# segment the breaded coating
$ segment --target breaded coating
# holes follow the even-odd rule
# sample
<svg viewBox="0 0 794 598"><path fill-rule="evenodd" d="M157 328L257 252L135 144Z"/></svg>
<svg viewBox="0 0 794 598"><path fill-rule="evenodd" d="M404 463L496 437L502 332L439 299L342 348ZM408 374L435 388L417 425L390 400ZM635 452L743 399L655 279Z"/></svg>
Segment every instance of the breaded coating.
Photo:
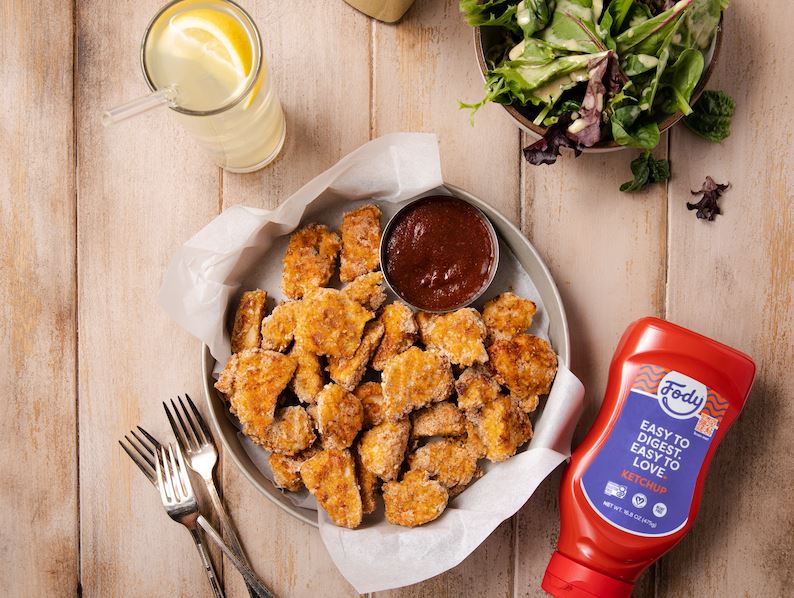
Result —
<svg viewBox="0 0 794 598"><path fill-rule="evenodd" d="M486 458L493 462L503 461L514 455L519 447L532 438L532 428L529 418L526 413L515 407L509 397L501 396L487 405L477 414L472 418L476 426L478 436L486 448Z"/></svg>
<svg viewBox="0 0 794 598"><path fill-rule="evenodd" d="M232 356L214 387L225 394L230 403L230 409L238 418L243 426L243 432L250 436L260 436L273 422L275 409L279 395L286 387L292 377L297 365L295 358L276 352L257 349L245 350Z"/></svg>
<svg viewBox="0 0 794 598"><path fill-rule="evenodd" d="M437 351L449 359L452 364L464 366L469 366L475 363L484 363L489 359L485 346L486 329L478 312L472 308L464 308L446 314L436 315L422 313L417 316L422 340L428 349Z"/></svg>
<svg viewBox="0 0 794 598"><path fill-rule="evenodd" d="M340 240L337 234L329 230L326 226L318 224L310 224L291 234L283 262L283 271L282 288L285 295L292 299L301 299L310 289L326 286L333 275L337 256L341 246Z"/></svg>
<svg viewBox="0 0 794 598"><path fill-rule="evenodd" d="M453 487L449 489L449 499L451 500L460 494L469 487L477 480L481 478L484 474L484 470L478 467L475 471L473 476L469 483L465 484L460 484Z"/></svg>
<svg viewBox="0 0 794 598"><path fill-rule="evenodd" d="M464 442L454 439L444 439L439 441L431 442L417 449L409 458L409 466L411 470L420 470L425 471L447 488L469 484L477 468L477 459L467 448Z"/></svg>
<svg viewBox="0 0 794 598"><path fill-rule="evenodd" d="M384 333L384 325L378 320L373 320L366 324L360 344L351 358L335 357L329 357L327 368L331 379L347 390L352 392L365 374L366 368Z"/></svg>
<svg viewBox="0 0 794 598"><path fill-rule="evenodd" d="M296 326L298 313L301 303L296 301L289 301L278 305L273 310L270 315L263 319L261 329L261 346L263 349L283 352L293 340L294 331Z"/></svg>
<svg viewBox="0 0 794 598"><path fill-rule="evenodd" d="M488 332L488 340L492 342L498 340L507 340L529 329L536 311L536 305L530 300L519 297L511 292L505 292L487 302L483 307L482 318Z"/></svg>
<svg viewBox="0 0 794 598"><path fill-rule="evenodd" d="M487 452L486 448L478 434L475 424L470 421L466 421L466 436L464 441L467 449L476 459L480 459L485 458Z"/></svg>
<svg viewBox="0 0 794 598"><path fill-rule="evenodd" d="M463 413L451 402L446 401L430 405L411 414L412 429L411 434L412 438L436 436L458 436L464 434L466 430L466 419Z"/></svg>
<svg viewBox="0 0 794 598"><path fill-rule="evenodd" d="M293 378L290 384L291 388L300 401L304 403L314 403L317 395L322 389L325 384L322 371L322 366L319 357L310 351L306 350L297 342L293 347L289 354L295 358L297 363L297 367Z"/></svg>
<svg viewBox="0 0 794 598"><path fill-rule="evenodd" d="M357 277L377 269L379 265L379 248L381 232L380 220L381 212L376 206L370 204L344 214L341 228L342 246L341 255L340 276L341 282L349 282Z"/></svg>
<svg viewBox="0 0 794 598"><path fill-rule="evenodd" d="M452 372L449 364L445 358L433 351L424 351L416 347L412 347L388 361L382 373L382 388L385 401L385 417L390 421L396 422L412 411L432 403L444 400L450 396L453 384Z"/></svg>
<svg viewBox="0 0 794 598"><path fill-rule="evenodd" d="M519 398L511 394L511 398L516 406L523 411L528 414L534 412L538 406L539 402L539 398L538 395L532 395L525 397Z"/></svg>
<svg viewBox="0 0 794 598"><path fill-rule="evenodd" d="M425 524L437 518L445 510L449 497L447 489L438 482L429 478L427 472L421 471L408 471L400 482L390 482L383 485L383 493L386 519L389 523L409 527L413 527Z"/></svg>
<svg viewBox="0 0 794 598"><path fill-rule="evenodd" d="M509 340L496 341L489 348L491 364L495 371L497 381L507 387L515 399L520 401L538 395L548 394L555 376L557 367L557 360L556 355L548 342L541 338L527 334L519 334Z"/></svg>
<svg viewBox="0 0 794 598"><path fill-rule="evenodd" d="M268 461L273 475L273 482L278 488L293 492L298 492L303 488L303 484L300 474L300 467L304 461L311 457L320 450L315 447L311 447L293 456L275 453L271 454Z"/></svg>
<svg viewBox="0 0 794 598"><path fill-rule="evenodd" d="M367 431L363 434L359 443L359 450L362 462L365 468L385 481L395 480L399 473L401 465L404 459L409 437L410 423L405 419L396 423L385 422Z"/></svg>
<svg viewBox="0 0 794 598"><path fill-rule="evenodd" d="M361 460L357 446L353 453L356 465L356 471L362 503L362 509L364 514L368 514L374 512L377 506L377 495L380 485L380 481L379 477L365 468Z"/></svg>
<svg viewBox="0 0 794 598"><path fill-rule="evenodd" d="M317 423L324 448L343 449L351 446L363 424L363 410L360 400L354 395L336 384L332 383L325 386L317 396Z"/></svg>
<svg viewBox="0 0 794 598"><path fill-rule="evenodd" d="M255 442L271 452L288 455L294 455L310 447L316 438L313 423L309 415L303 407L297 406L289 406L276 411L273 423L264 430L247 434Z"/></svg>
<svg viewBox="0 0 794 598"><path fill-rule="evenodd" d="M408 306L400 302L395 302L386 306L379 318L385 327L384 336L372 361L372 368L378 371L382 371L389 359L401 353L413 345L417 339L418 327L413 312Z"/></svg>
<svg viewBox="0 0 794 598"><path fill-rule="evenodd" d="M320 507L324 509L335 524L342 527L355 528L362 522L362 504L355 472L355 462L349 450L326 449L321 451L303 463L300 468L301 477L305 486L315 497Z"/></svg>
<svg viewBox="0 0 794 598"><path fill-rule="evenodd" d="M385 421L385 400L383 396L381 384L376 382L367 382L360 385L355 389L354 393L361 402L364 412L364 429L370 428Z"/></svg>
<svg viewBox="0 0 794 598"><path fill-rule="evenodd" d="M468 368L462 372L455 383L455 387L458 397L458 407L465 411L477 410L499 396L500 388L489 368L480 365L476 365Z"/></svg>
<svg viewBox="0 0 794 598"><path fill-rule="evenodd" d="M233 329L231 337L231 353L237 353L245 349L256 348L260 346L260 329L264 315L267 292L258 289L253 291L244 292L241 297L235 315Z"/></svg>
<svg viewBox="0 0 794 598"><path fill-rule="evenodd" d="M374 312L378 310L386 300L386 295L384 279L382 272L373 272L358 277L344 287L341 291L344 295L360 304L364 307Z"/></svg>
<svg viewBox="0 0 794 598"><path fill-rule="evenodd" d="M365 324L374 317L373 313L335 289L322 288L308 292L300 307L295 334L296 340L306 349L318 355L326 355L330 357L352 357L360 343Z"/></svg>

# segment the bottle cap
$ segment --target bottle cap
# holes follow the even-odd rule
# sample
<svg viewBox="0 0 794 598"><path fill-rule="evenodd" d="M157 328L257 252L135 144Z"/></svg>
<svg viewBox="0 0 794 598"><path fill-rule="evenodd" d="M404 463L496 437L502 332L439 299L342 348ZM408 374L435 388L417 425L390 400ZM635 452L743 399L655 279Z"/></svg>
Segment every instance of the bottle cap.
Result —
<svg viewBox="0 0 794 598"><path fill-rule="evenodd" d="M555 551L548 565L541 585L546 592L558 598L630 598L634 585L609 576L587 567Z"/></svg>

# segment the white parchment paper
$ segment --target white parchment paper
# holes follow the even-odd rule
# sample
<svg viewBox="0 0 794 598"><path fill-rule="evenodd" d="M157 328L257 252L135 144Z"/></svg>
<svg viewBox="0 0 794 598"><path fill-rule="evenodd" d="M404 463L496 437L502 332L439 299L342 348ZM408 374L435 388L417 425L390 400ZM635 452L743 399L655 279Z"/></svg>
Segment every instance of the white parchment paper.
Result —
<svg viewBox="0 0 794 598"><path fill-rule="evenodd" d="M242 290L261 287L268 292L270 305L281 298L281 260L290 234L302 222L320 222L337 229L343 213L363 202L375 200L384 212L384 221L406 201L426 193L447 193L442 180L436 135L396 133L369 142L302 187L274 211L236 206L223 212L183 245L170 264L158 298L169 316L208 346L220 369L230 356L228 325L229 310ZM502 521L517 512L544 478L570 455L571 438L582 408L584 390L577 378L561 364L551 392L534 423L536 432L528 448L512 459L498 464L486 463L484 476L452 501L440 519L420 528L408 529L387 524L380 511L359 529L349 530L335 527L320 509L317 516L322 539L341 573L361 593L388 589L416 583L454 567L470 554ZM507 246L501 242L499 271L489 291L478 303L508 288L535 301L539 309L531 332L548 338L548 317L537 289ZM239 434L247 454L268 479L273 477L267 465L268 453ZM314 499L306 492L288 495L298 507L316 508Z"/></svg>

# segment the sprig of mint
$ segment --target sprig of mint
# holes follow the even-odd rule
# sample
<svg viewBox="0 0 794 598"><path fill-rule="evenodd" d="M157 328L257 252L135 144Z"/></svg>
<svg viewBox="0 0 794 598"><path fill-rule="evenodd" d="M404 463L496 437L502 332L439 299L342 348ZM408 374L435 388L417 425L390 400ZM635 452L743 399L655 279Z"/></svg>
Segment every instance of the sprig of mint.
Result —
<svg viewBox="0 0 794 598"><path fill-rule="evenodd" d="M695 105L692 113L684 117L683 122L690 130L711 142L720 143L730 135L731 120L736 108L735 101L727 94L721 91L713 90L705 90Z"/></svg>
<svg viewBox="0 0 794 598"><path fill-rule="evenodd" d="M631 171L634 177L633 180L623 183L620 187L620 191L625 192L636 192L644 189L650 184L664 182L670 178L670 165L668 160L665 159L655 160L649 151L645 151L639 155L636 159L631 162Z"/></svg>

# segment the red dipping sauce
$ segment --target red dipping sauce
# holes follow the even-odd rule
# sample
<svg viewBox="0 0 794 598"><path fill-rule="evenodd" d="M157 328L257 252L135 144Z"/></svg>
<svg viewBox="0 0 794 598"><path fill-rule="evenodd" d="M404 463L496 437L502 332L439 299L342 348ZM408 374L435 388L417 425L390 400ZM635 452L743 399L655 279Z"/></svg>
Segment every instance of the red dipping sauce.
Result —
<svg viewBox="0 0 794 598"><path fill-rule="evenodd" d="M479 210L462 200L448 196L433 196L418 200L399 211L387 227L384 238L385 249L382 261L386 279L396 294L413 306L426 311L446 311L465 306L475 300L488 286L496 269L498 249L493 229L486 217Z"/></svg>

